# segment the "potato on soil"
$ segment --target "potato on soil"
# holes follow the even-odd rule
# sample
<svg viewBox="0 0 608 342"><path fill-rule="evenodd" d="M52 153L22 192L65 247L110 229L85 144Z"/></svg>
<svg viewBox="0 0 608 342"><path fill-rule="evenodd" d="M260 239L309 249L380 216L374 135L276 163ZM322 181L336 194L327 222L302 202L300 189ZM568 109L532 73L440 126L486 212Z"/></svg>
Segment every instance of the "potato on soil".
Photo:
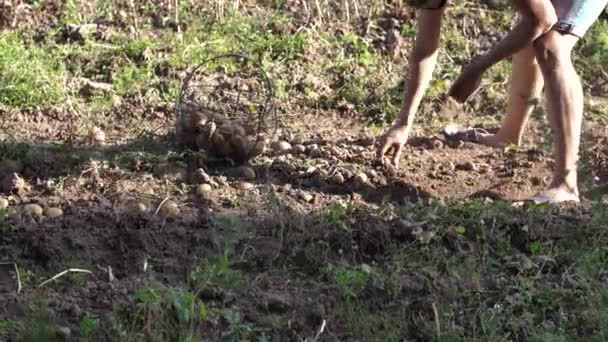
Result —
<svg viewBox="0 0 608 342"><path fill-rule="evenodd" d="M232 156L234 150L230 143L231 142L227 140L220 134L215 133L214 138L214 149L217 154L221 156L228 157Z"/></svg>
<svg viewBox="0 0 608 342"><path fill-rule="evenodd" d="M217 130L217 125L213 122L207 122L199 131L200 135L202 135L206 137L208 139L212 137L215 133Z"/></svg>
<svg viewBox="0 0 608 342"><path fill-rule="evenodd" d="M233 125L231 123L227 122L218 127L218 132L222 134L225 137L229 137L235 134L235 129Z"/></svg>
<svg viewBox="0 0 608 342"><path fill-rule="evenodd" d="M180 214L180 210L176 202L169 200L162 205L161 210L160 210L163 215L168 216L177 216Z"/></svg>
<svg viewBox="0 0 608 342"><path fill-rule="evenodd" d="M196 194L199 196L204 197L208 195L212 190L212 189L211 185L207 184L201 184L197 186L196 190Z"/></svg>
<svg viewBox="0 0 608 342"><path fill-rule="evenodd" d="M201 149L207 149L210 147L211 143L207 135L203 134L198 134L196 137L196 146Z"/></svg>
<svg viewBox="0 0 608 342"><path fill-rule="evenodd" d="M94 127L91 133L91 139L93 144L97 146L103 146L106 142L106 136L105 132L98 127Z"/></svg>
<svg viewBox="0 0 608 342"><path fill-rule="evenodd" d="M341 184L345 182L345 179L343 175L339 173L337 173L331 177L332 182L333 182L337 184Z"/></svg>
<svg viewBox="0 0 608 342"><path fill-rule="evenodd" d="M292 151L295 153L304 153L306 152L306 148L305 146L300 144L297 144L293 146Z"/></svg>
<svg viewBox="0 0 608 342"><path fill-rule="evenodd" d="M43 209L40 205L36 204L26 204L23 209L25 214L31 216L35 217L39 217L43 215Z"/></svg>
<svg viewBox="0 0 608 342"><path fill-rule="evenodd" d="M292 147L287 141L277 141L273 143L271 147L276 153L286 153L290 151L291 151Z"/></svg>
<svg viewBox="0 0 608 342"><path fill-rule="evenodd" d="M256 174L252 167L245 166L241 166L238 171L239 175L247 180L252 180L256 179Z"/></svg>
<svg viewBox="0 0 608 342"><path fill-rule="evenodd" d="M196 131L200 132L204 131L205 127L207 126L208 122L206 118L202 118L204 119L199 119L191 126L196 129Z"/></svg>
<svg viewBox="0 0 608 342"><path fill-rule="evenodd" d="M53 207L49 207L44 210L44 215L49 218L55 218L59 217L63 215L63 213L62 209Z"/></svg>
<svg viewBox="0 0 608 342"><path fill-rule="evenodd" d="M365 173L361 172L357 174L356 173L354 180L355 178L355 181L362 184L367 183L368 179L368 177Z"/></svg>
<svg viewBox="0 0 608 342"><path fill-rule="evenodd" d="M209 121L212 122L216 123L219 126L221 126L227 119L225 115L218 113L213 113L209 114Z"/></svg>
<svg viewBox="0 0 608 342"><path fill-rule="evenodd" d="M257 128L255 125L249 124L244 124L243 127L246 133L246 135L250 135L255 136L257 133Z"/></svg>
<svg viewBox="0 0 608 342"><path fill-rule="evenodd" d="M127 212L143 213L148 211L148 208L146 204L141 202L134 199L128 201L123 205L123 209Z"/></svg>
<svg viewBox="0 0 608 342"><path fill-rule="evenodd" d="M248 160L256 156L261 154L265 151L265 147L262 141L257 144L255 139L249 136L248 137L236 136L232 138L232 143L234 147L237 159L244 161Z"/></svg>
<svg viewBox="0 0 608 342"><path fill-rule="evenodd" d="M254 139L253 147L254 155L259 155L263 154L266 150L266 143L262 140L256 142Z"/></svg>
<svg viewBox="0 0 608 342"><path fill-rule="evenodd" d="M0 198L0 210L1 210L5 209L9 207L9 202L8 200L4 198Z"/></svg>
<svg viewBox="0 0 608 342"><path fill-rule="evenodd" d="M233 130L235 135L244 136L242 137L247 136L247 132L243 127L242 125L236 123L234 124L233 125Z"/></svg>

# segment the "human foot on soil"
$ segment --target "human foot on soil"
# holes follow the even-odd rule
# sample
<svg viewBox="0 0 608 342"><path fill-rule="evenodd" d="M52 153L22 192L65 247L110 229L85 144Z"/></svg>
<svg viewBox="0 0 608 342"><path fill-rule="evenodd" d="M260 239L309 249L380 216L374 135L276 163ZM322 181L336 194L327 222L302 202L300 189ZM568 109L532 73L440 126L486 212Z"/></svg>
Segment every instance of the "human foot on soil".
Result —
<svg viewBox="0 0 608 342"><path fill-rule="evenodd" d="M549 203L574 202L578 203L580 200L578 194L578 190L569 186L564 184L558 186L550 188L537 194L528 200L536 204Z"/></svg>
<svg viewBox="0 0 608 342"><path fill-rule="evenodd" d="M505 138L497 134L493 134L483 129L477 128L462 128L451 126L449 126L444 129L444 133L447 139L454 140L460 140L497 148L502 148L510 144L518 144L517 140Z"/></svg>

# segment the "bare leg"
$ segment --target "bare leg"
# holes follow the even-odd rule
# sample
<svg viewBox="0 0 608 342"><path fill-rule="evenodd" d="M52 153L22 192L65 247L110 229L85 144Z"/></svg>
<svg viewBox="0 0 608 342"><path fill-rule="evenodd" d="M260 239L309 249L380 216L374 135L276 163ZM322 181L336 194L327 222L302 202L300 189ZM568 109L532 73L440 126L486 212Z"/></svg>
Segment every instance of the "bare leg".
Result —
<svg viewBox="0 0 608 342"><path fill-rule="evenodd" d="M539 63L546 82L546 91L548 116L555 135L555 168L552 182L548 189L538 195L536 199L552 202L573 201L579 201L579 194L577 184L577 166L583 111L583 92L580 80L571 61L571 51L580 38L573 35L561 34L556 31L550 31L534 43Z"/></svg>
<svg viewBox="0 0 608 342"><path fill-rule="evenodd" d="M484 73L490 68L502 60L512 55L529 46L539 37L550 30L557 21L557 16L553 4L547 0L510 0L511 4L518 12L522 18L518 24L496 45L488 52L476 58L468 65L463 69L459 77L453 84L448 94L461 103L466 101L471 94L479 87Z"/></svg>
<svg viewBox="0 0 608 342"><path fill-rule="evenodd" d="M533 106L528 99L539 97L543 87L543 77L537 61L534 48L531 46L520 51L513 56L513 66L508 96L506 115L503 120L501 127L497 133L485 135L481 137L480 142L482 144L495 147L503 147L510 144L520 145L524 130L526 124L532 111Z"/></svg>

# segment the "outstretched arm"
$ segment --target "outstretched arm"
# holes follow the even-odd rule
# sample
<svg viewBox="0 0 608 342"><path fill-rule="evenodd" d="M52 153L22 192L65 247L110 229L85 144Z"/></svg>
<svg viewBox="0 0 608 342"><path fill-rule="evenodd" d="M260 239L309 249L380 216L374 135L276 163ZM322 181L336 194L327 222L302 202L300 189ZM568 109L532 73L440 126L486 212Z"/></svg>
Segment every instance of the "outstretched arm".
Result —
<svg viewBox="0 0 608 342"><path fill-rule="evenodd" d="M403 98L403 102L398 123L402 125L411 125L422 98L431 80L434 69L436 64L440 40L441 20L444 10L420 10L414 48L410 56L409 63L408 77L406 83Z"/></svg>
<svg viewBox="0 0 608 342"><path fill-rule="evenodd" d="M529 46L539 37L550 30L557 21L557 16L553 5L550 0L511 0L511 4L518 12L521 16L521 20L501 41L485 54L478 57L468 66L464 70L450 89L450 96L461 102L465 101L478 87L484 72L499 62L509 57L524 48Z"/></svg>
<svg viewBox="0 0 608 342"><path fill-rule="evenodd" d="M409 59L409 68L403 96L403 101L398 120L393 127L388 130L381 138L378 148L378 157L381 158L388 152L392 153L392 161L395 165L400 158L403 147L406 143L417 110L431 79L436 64L439 46L441 18L445 9L429 10L422 9L419 13L415 43L414 47Z"/></svg>

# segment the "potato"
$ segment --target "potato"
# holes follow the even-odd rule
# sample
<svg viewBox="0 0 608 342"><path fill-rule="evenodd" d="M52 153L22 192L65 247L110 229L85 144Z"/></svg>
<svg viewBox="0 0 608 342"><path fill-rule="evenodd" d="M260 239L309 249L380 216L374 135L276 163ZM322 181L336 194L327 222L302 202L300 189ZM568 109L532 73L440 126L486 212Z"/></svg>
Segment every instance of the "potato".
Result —
<svg viewBox="0 0 608 342"><path fill-rule="evenodd" d="M213 137L213 151L217 154L221 156L230 156L233 152L234 151L229 141L228 142L221 133L216 133Z"/></svg>
<svg viewBox="0 0 608 342"><path fill-rule="evenodd" d="M331 178L332 182L336 183L337 184L341 184L345 182L345 179L343 175L339 173L335 173Z"/></svg>
<svg viewBox="0 0 608 342"><path fill-rule="evenodd" d="M203 134L198 134L196 137L196 144L198 148L203 149L207 149L210 147L210 143L211 143L207 135Z"/></svg>
<svg viewBox="0 0 608 342"><path fill-rule="evenodd" d="M63 215L63 213L62 209L53 207L49 207L44 210L44 215L49 218L55 218L59 217Z"/></svg>
<svg viewBox="0 0 608 342"><path fill-rule="evenodd" d="M173 201L169 200L162 205L160 212L165 216L172 216L174 217L179 215L180 213L180 209L177 203Z"/></svg>
<svg viewBox="0 0 608 342"><path fill-rule="evenodd" d="M224 137L221 133L217 132L213 135L212 139L212 143L215 148L217 148L220 146L224 145L226 142L225 138Z"/></svg>
<svg viewBox="0 0 608 342"><path fill-rule="evenodd" d="M221 156L226 157L233 157L234 151L233 147L227 142L220 146L219 147L218 151Z"/></svg>
<svg viewBox="0 0 608 342"><path fill-rule="evenodd" d="M243 126L237 123L234 123L233 125L234 133L235 135L239 135L244 137L245 135L246 137L247 133Z"/></svg>
<svg viewBox="0 0 608 342"><path fill-rule="evenodd" d="M190 114L188 118L191 126L195 128L198 123L198 122L202 120L207 121L207 116L203 113L199 111L196 112L191 114Z"/></svg>
<svg viewBox="0 0 608 342"><path fill-rule="evenodd" d="M38 217L43 215L43 209L40 205L36 204L26 204L23 209L25 214L34 217Z"/></svg>
<svg viewBox="0 0 608 342"><path fill-rule="evenodd" d="M221 125L228 120L227 119L225 115L218 113L210 113L208 117L209 117L209 121L214 122L219 126L220 125Z"/></svg>
<svg viewBox="0 0 608 342"><path fill-rule="evenodd" d="M244 123L243 127L245 130L247 135L256 135L258 130L256 125L249 123L245 124Z"/></svg>
<svg viewBox="0 0 608 342"><path fill-rule="evenodd" d="M230 142L232 146L236 158L243 160L248 158L250 154L251 149L249 145L244 137L240 135L233 135L230 140Z"/></svg>
<svg viewBox="0 0 608 342"><path fill-rule="evenodd" d="M229 122L227 122L218 127L218 131L225 137L229 137L233 135L235 131L234 128L234 126Z"/></svg>
<svg viewBox="0 0 608 342"><path fill-rule="evenodd" d="M266 150L266 143L262 140L258 141L254 141L253 152L254 155L259 155L263 154Z"/></svg>
<svg viewBox="0 0 608 342"><path fill-rule="evenodd" d="M208 139L212 137L215 133L217 131L217 127L215 123L213 122L207 122L203 127L200 132L200 134L204 135Z"/></svg>
<svg viewBox="0 0 608 342"><path fill-rule="evenodd" d="M201 132L203 131L208 122L207 118L201 118L197 120L193 126L193 127L196 131Z"/></svg>
<svg viewBox="0 0 608 342"><path fill-rule="evenodd" d="M355 181L359 183L364 184L368 182L368 177L365 173L361 172L355 175Z"/></svg>
<svg viewBox="0 0 608 342"><path fill-rule="evenodd" d="M255 180L256 178L256 174L254 169L248 166L243 166L238 169L238 171L239 175L245 179L248 180Z"/></svg>

